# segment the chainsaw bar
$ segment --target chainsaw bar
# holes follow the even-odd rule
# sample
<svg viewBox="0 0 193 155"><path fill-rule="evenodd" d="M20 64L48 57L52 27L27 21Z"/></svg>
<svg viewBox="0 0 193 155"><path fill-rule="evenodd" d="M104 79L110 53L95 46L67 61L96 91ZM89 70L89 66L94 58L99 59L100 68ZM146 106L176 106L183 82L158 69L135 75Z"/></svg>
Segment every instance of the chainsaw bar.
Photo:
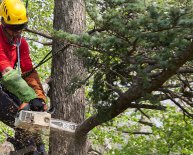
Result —
<svg viewBox="0 0 193 155"><path fill-rule="evenodd" d="M62 130L70 133L74 133L77 127L77 124L74 123L61 120L55 119L52 118L50 123L50 127L53 129L58 130Z"/></svg>
<svg viewBox="0 0 193 155"><path fill-rule="evenodd" d="M28 111L23 110L19 112L17 117L15 119L15 123L14 125L19 128L25 129L31 132L41 132L41 131L50 129L50 128L54 130L60 130L70 134L74 134L77 127L77 124L72 122L65 121L57 119L51 118L51 114L47 113L48 112L44 112Z"/></svg>

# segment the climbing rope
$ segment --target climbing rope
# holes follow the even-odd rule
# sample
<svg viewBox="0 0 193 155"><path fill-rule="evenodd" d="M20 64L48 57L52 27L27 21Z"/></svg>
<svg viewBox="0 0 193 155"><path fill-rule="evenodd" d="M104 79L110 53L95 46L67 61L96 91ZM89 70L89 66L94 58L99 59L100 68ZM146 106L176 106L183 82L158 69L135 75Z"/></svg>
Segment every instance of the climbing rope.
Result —
<svg viewBox="0 0 193 155"><path fill-rule="evenodd" d="M23 74L22 75L23 79L24 78L30 75L35 69L39 67L43 64L49 60L53 57L59 54L70 46L70 44L68 44L62 47L62 48L58 50L53 54L51 56L52 50L46 54L46 56L34 67L29 71Z"/></svg>
<svg viewBox="0 0 193 155"><path fill-rule="evenodd" d="M26 11L28 7L28 0L26 0Z"/></svg>
<svg viewBox="0 0 193 155"><path fill-rule="evenodd" d="M20 49L19 48L21 44L21 35L20 38L17 39L16 44L17 53L18 65L18 76L21 77L20 64Z"/></svg>

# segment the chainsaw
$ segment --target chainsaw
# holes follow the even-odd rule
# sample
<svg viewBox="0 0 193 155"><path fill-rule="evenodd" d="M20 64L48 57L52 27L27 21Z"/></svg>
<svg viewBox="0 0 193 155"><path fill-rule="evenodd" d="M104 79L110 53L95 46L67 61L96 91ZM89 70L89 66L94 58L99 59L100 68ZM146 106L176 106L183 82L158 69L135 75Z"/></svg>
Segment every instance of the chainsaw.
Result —
<svg viewBox="0 0 193 155"><path fill-rule="evenodd" d="M51 114L47 112L43 112L31 111L21 110L17 115L17 116L15 119L15 124L14 122L15 127L27 130L34 133L41 132L42 132L51 128L53 130L60 130L72 135L74 134L77 127L77 124L75 123L62 120L51 118Z"/></svg>

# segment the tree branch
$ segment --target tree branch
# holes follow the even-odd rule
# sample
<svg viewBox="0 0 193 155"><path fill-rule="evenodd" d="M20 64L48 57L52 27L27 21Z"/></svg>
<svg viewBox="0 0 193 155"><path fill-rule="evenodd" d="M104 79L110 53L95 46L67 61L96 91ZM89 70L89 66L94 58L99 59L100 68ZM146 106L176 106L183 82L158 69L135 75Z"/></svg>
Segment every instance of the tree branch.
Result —
<svg viewBox="0 0 193 155"><path fill-rule="evenodd" d="M182 51L177 55L169 60L167 64L167 69L163 70L160 75L156 78L149 81L148 85L144 85L144 83L143 79L138 80L136 84L134 85L123 94L109 107L104 110L100 111L86 120L80 125L78 127L76 131L76 136L84 136L91 130L95 127L99 125L112 119L117 116L128 108L131 108L132 102L140 98L146 94L150 93L153 91L155 91L161 87L164 83L166 81L177 72L177 70L185 64L189 59L193 57L193 42L191 42L190 46L184 51Z"/></svg>
<svg viewBox="0 0 193 155"><path fill-rule="evenodd" d="M148 132L134 132L122 131L123 133L134 134L149 135L154 133Z"/></svg>
<svg viewBox="0 0 193 155"><path fill-rule="evenodd" d="M107 112L104 112L104 116L100 115L100 113L96 114L92 116L86 120L81 124L77 127L76 132L76 136L83 136L89 132L93 127L94 125L94 127L107 121L104 121L105 118L104 118L107 113L108 115L108 111L104 110L105 111ZM155 110L164 110L167 108L163 106L154 105L142 104L127 104L130 106L127 108L133 108L142 109L140 108Z"/></svg>
<svg viewBox="0 0 193 155"><path fill-rule="evenodd" d="M26 38L26 40L30 40L41 44L45 46L51 46L52 44L52 42L41 42L34 39L28 38Z"/></svg>
<svg viewBox="0 0 193 155"><path fill-rule="evenodd" d="M183 68L181 68L176 72L181 73L193 73L193 68L181 67Z"/></svg>
<svg viewBox="0 0 193 155"><path fill-rule="evenodd" d="M186 116L193 118L193 114L190 113L182 106L176 101L171 97L170 96L171 101L177 105L184 113L185 115L186 113Z"/></svg>
<svg viewBox="0 0 193 155"><path fill-rule="evenodd" d="M87 32L90 36L91 35L96 32L100 32L105 31L107 30L103 28L104 29L99 29L95 28Z"/></svg>
<svg viewBox="0 0 193 155"><path fill-rule="evenodd" d="M25 31L28 32L39 35L45 38L49 39L53 39L53 37L47 34L42 33L38 31L27 28L26 27Z"/></svg>
<svg viewBox="0 0 193 155"><path fill-rule="evenodd" d="M146 125L152 127L154 126L153 123L147 122L141 120L139 121L138 122L144 125Z"/></svg>
<svg viewBox="0 0 193 155"><path fill-rule="evenodd" d="M143 115L147 118L150 119L150 116L149 116L144 112L140 109L136 109L140 111L142 115Z"/></svg>

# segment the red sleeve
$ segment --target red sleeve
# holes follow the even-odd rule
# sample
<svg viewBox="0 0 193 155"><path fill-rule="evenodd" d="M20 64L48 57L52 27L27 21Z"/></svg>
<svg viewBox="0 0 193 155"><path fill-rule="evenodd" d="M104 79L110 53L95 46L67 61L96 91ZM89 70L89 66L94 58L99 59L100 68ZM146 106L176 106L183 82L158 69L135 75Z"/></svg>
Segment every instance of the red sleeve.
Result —
<svg viewBox="0 0 193 155"><path fill-rule="evenodd" d="M8 67L11 67L11 64L5 53L5 52L1 45L0 46L0 72L3 72L4 69Z"/></svg>
<svg viewBox="0 0 193 155"><path fill-rule="evenodd" d="M21 42L20 49L20 55L21 61L20 59L21 65L21 67L22 73L29 71L33 68L32 62L30 57L28 44L24 38L23 37Z"/></svg>

